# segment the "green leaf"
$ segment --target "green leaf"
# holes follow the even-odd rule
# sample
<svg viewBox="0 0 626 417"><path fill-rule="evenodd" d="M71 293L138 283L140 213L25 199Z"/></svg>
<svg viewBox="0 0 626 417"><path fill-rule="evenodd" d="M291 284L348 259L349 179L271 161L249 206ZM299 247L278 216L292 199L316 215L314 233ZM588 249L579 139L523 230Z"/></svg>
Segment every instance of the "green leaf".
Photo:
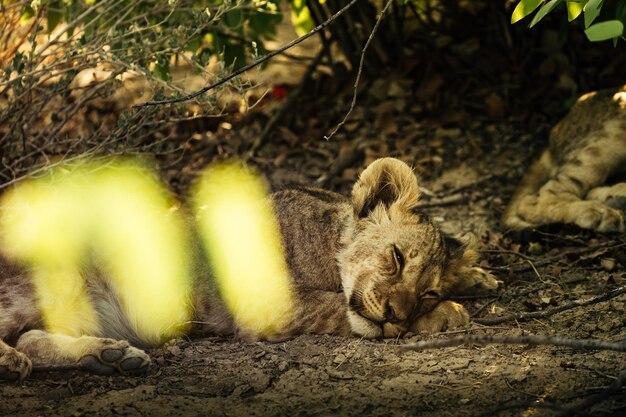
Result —
<svg viewBox="0 0 626 417"><path fill-rule="evenodd" d="M245 65L246 61L245 55L245 51L243 45L235 43L229 43L224 46L224 52L223 56L224 58L224 63L228 66L233 66L233 69L237 69Z"/></svg>
<svg viewBox="0 0 626 417"><path fill-rule="evenodd" d="M248 25L255 35L260 36L265 36L274 35L276 32L276 27L278 23L282 20L282 15L278 14L266 13L257 11L250 15Z"/></svg>
<svg viewBox="0 0 626 417"><path fill-rule="evenodd" d="M586 28L589 28L590 26L600 13L601 7L602 9L603 0L589 0L583 9L584 11L584 23Z"/></svg>
<svg viewBox="0 0 626 417"><path fill-rule="evenodd" d="M51 33L61 21L63 16L58 10L52 8L48 8L47 13L47 29L48 33Z"/></svg>
<svg viewBox="0 0 626 417"><path fill-rule="evenodd" d="M19 73L23 71L25 59L24 58L24 54L20 52L16 52L14 57L12 61L12 64L13 70Z"/></svg>
<svg viewBox="0 0 626 417"><path fill-rule="evenodd" d="M624 30L624 26L622 22L618 20L611 20L609 21L601 22L590 26L590 27L585 30L585 33L588 39L593 42L597 42L606 40L621 36Z"/></svg>
<svg viewBox="0 0 626 417"><path fill-rule="evenodd" d="M555 8L558 4L562 2L564 0L550 0L550 1L544 4L539 10L534 17L529 26L529 28L531 28L542 19Z"/></svg>
<svg viewBox="0 0 626 417"><path fill-rule="evenodd" d="M316 26L311 16L309 8L306 4L306 0L292 0L291 20L297 35L301 36L307 33L312 30Z"/></svg>
<svg viewBox="0 0 626 417"><path fill-rule="evenodd" d="M33 8L28 5L27 5L23 7L21 16L20 18L22 22L26 21L33 17L35 14L35 12Z"/></svg>
<svg viewBox="0 0 626 417"><path fill-rule="evenodd" d="M244 20L242 11L239 9L235 9L224 13L223 18L224 23L230 28L235 29L240 29L242 25Z"/></svg>
<svg viewBox="0 0 626 417"><path fill-rule="evenodd" d="M169 57L163 56L159 56L154 66L152 73L159 78L164 81L169 81L170 77L170 72Z"/></svg>
<svg viewBox="0 0 626 417"><path fill-rule="evenodd" d="M186 50L190 52L195 53L198 51L202 44L201 42L201 38L196 36L195 38L191 39L188 43L186 47Z"/></svg>
<svg viewBox="0 0 626 417"><path fill-rule="evenodd" d="M534 11L538 6L544 2L544 0L521 0L514 10L512 14L511 21L512 24L522 19Z"/></svg>
<svg viewBox="0 0 626 417"><path fill-rule="evenodd" d="M626 2L624 2L620 4L616 13L616 19L622 21L622 23L626 23Z"/></svg>
<svg viewBox="0 0 626 417"><path fill-rule="evenodd" d="M576 19L582 12L583 11L584 3L583 3L579 1L567 0L567 5L566 3L568 14L568 21L572 21Z"/></svg>
<svg viewBox="0 0 626 417"><path fill-rule="evenodd" d="M213 54L212 50L208 48L203 48L195 55L195 59L200 65L200 66L204 67L208 64L210 59Z"/></svg>

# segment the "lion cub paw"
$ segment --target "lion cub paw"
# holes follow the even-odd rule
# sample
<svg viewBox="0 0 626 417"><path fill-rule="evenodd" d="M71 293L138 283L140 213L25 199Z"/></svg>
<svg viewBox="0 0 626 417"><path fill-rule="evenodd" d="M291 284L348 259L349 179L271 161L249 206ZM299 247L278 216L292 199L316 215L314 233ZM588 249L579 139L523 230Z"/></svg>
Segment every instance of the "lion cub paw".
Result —
<svg viewBox="0 0 626 417"><path fill-rule="evenodd" d="M571 205L570 212L575 224L582 228L594 230L605 233L610 232L618 232L623 233L625 230L624 217L621 211L611 208L601 203L594 201L582 201Z"/></svg>
<svg viewBox="0 0 626 417"><path fill-rule="evenodd" d="M466 275L467 280L472 283L471 288L486 290L494 290L499 288L503 283L502 281L496 279L494 275L480 267L472 267Z"/></svg>
<svg viewBox="0 0 626 417"><path fill-rule="evenodd" d="M31 372L32 368L32 364L29 358L24 354L7 345L0 346L0 380L7 380L12 381L25 379Z"/></svg>
<svg viewBox="0 0 626 417"><path fill-rule="evenodd" d="M130 346L127 341L119 340L93 338L96 345L91 349L91 353L80 358L79 363L81 368L90 372L101 375L110 375L118 371L122 373L135 373L144 371L150 363L150 359L148 355L141 350Z"/></svg>
<svg viewBox="0 0 626 417"><path fill-rule="evenodd" d="M423 332L434 333L468 325L469 323L469 314L462 305L451 301L442 301L430 312L424 315L417 320L411 329L412 332Z"/></svg>

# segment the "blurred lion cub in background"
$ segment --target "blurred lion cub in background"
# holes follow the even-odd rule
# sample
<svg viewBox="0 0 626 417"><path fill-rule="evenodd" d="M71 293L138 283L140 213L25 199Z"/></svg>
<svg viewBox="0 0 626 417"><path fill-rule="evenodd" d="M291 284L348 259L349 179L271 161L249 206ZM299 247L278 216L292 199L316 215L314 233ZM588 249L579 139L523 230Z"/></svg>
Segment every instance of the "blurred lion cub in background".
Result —
<svg viewBox="0 0 626 417"><path fill-rule="evenodd" d="M541 156L528 170L503 216L503 225L509 229L516 230L554 223L568 223L601 232L625 232L624 211L626 207L626 112L626 85L619 88L590 93L581 97L572 108L568 115L551 130L548 147Z"/></svg>
<svg viewBox="0 0 626 417"><path fill-rule="evenodd" d="M279 334L254 334L245 336L270 339L283 338L305 333L355 335L368 338L393 337L409 331L436 332L468 323L468 313L460 304L447 300L449 296L472 287L494 289L499 284L491 275L475 265L478 257L471 238L456 239L444 235L438 226L417 209L420 193L416 176L406 164L394 158L383 158L374 162L363 172L353 188L351 198L320 189L307 188L278 191L270 196L281 231L284 251L295 299L291 317ZM150 345L133 326L118 296L108 283L105 271L84 271L83 275L91 300L100 320L98 333L79 337L47 332L44 328L33 287L29 279L29 271L0 257L0 339L16 341L15 348L0 340L0 379L25 379L33 365L78 364L84 369L101 374L141 370L149 364L149 357L138 348ZM208 267L196 266L194 315L189 334L234 334L241 331L221 300L210 278Z"/></svg>

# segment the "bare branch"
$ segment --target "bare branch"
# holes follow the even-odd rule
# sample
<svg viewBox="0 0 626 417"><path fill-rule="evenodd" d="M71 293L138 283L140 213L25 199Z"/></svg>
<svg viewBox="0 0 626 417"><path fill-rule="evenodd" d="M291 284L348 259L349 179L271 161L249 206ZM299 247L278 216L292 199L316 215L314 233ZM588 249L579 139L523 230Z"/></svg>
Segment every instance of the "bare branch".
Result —
<svg viewBox="0 0 626 417"><path fill-rule="evenodd" d="M610 241L572 251L565 251L557 255L548 257L542 259L538 259L532 263L532 265L527 262L520 264L498 267L493 267L485 266L484 268L492 271L505 272L522 272L530 270L534 267L538 267L553 263L554 262L571 255L580 255L604 248L610 248L612 249L626 245L626 242L617 240Z"/></svg>
<svg viewBox="0 0 626 417"><path fill-rule="evenodd" d="M563 413L559 414L560 417L579 415L584 415L586 410L615 394L619 393L624 385L626 384L626 370L622 370L621 372L610 386L597 394L590 397L578 404L575 404L567 408Z"/></svg>
<svg viewBox="0 0 626 417"><path fill-rule="evenodd" d="M342 126L346 123L356 104L358 89L358 85L360 81L362 73L366 52L387 10L393 2L392 0L388 0L381 12L380 15L373 28L361 52L360 60L358 70L354 84L354 89L351 104L343 119L328 136L324 136L324 139L330 140Z"/></svg>
<svg viewBox="0 0 626 417"><path fill-rule="evenodd" d="M542 311L514 314L500 317L488 318L477 318L473 319L474 322L485 325L495 325L510 321L528 321L534 319L546 318L558 313L568 310L607 301L620 295L626 293L626 286L621 286L605 294L585 300L576 300L552 309Z"/></svg>
<svg viewBox="0 0 626 417"><path fill-rule="evenodd" d="M292 91L283 105L272 117L265 126L262 132L254 142L248 152L248 158L251 158L255 153L266 141L272 132L277 123L289 112L293 110L294 105L297 99L301 94L317 68L321 61L323 56L326 52L326 48L325 45L309 66L305 74L303 75L297 88Z"/></svg>

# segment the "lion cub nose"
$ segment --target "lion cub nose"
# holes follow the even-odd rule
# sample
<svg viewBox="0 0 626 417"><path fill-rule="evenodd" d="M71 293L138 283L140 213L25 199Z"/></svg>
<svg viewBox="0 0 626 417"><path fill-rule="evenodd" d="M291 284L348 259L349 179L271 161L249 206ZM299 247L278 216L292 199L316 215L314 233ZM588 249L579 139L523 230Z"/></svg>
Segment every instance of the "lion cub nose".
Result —
<svg viewBox="0 0 626 417"><path fill-rule="evenodd" d="M386 322L391 323L398 323L403 321L403 319L398 318L398 317L394 308L389 301L386 304L384 314Z"/></svg>

